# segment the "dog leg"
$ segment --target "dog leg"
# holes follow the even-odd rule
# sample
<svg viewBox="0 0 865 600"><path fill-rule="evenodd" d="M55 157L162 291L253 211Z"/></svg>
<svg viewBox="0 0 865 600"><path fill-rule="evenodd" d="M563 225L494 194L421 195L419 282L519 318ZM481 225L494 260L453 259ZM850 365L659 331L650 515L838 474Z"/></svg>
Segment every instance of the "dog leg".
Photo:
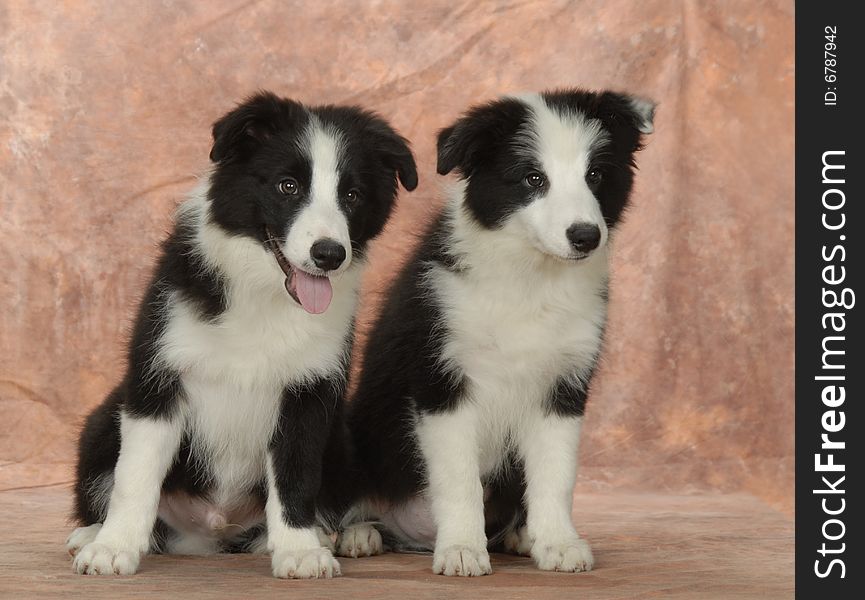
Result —
<svg viewBox="0 0 865 600"><path fill-rule="evenodd" d="M451 576L477 576L492 573L486 542L482 485L480 480L479 459L474 415L468 407L455 412L422 415L417 431L421 449L425 459L428 475L428 491L436 527L436 539L432 572Z"/></svg>
<svg viewBox="0 0 865 600"><path fill-rule="evenodd" d="M341 400L341 389L330 381L320 380L303 389L286 389L283 394L280 421L270 446L267 468L268 495L265 509L267 526L268 548L272 553L272 573L277 578L330 578L341 574L340 566L329 547L325 547L319 535L320 528L316 526L316 501L321 486L323 458L335 410Z"/></svg>
<svg viewBox="0 0 865 600"><path fill-rule="evenodd" d="M183 429L181 419L139 418L121 414L121 449L114 472L114 484L109 501L106 519L93 540L81 547L73 561L73 569L77 574L130 575L137 571L141 553L148 552L152 532L156 518L162 483L176 456Z"/></svg>
<svg viewBox="0 0 865 600"><path fill-rule="evenodd" d="M286 509L282 498L286 495L280 491L293 483L278 475L274 470L271 459L267 467L268 495L266 506L266 513L268 532L268 549L272 554L272 564L273 576L281 578L331 578L341 574L340 566L329 548L323 546L318 533L318 528L314 526L314 511L307 518L298 519L292 515L296 508Z"/></svg>
<svg viewBox="0 0 865 600"><path fill-rule="evenodd" d="M541 570L573 572L590 570L593 565L593 557L588 543L579 537L572 522L571 514L577 467L577 456L581 422L581 417L563 417L554 415L539 416L523 430L520 449L524 457L526 476L527 531L531 547L531 555ZM524 540L516 546L526 546L528 542Z"/></svg>

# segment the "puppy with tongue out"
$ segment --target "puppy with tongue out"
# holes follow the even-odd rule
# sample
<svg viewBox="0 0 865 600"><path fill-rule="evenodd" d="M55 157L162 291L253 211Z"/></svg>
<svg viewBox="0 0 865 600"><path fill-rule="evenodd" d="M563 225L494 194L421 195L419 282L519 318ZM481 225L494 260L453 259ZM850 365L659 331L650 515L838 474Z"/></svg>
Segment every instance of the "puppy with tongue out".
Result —
<svg viewBox="0 0 865 600"><path fill-rule="evenodd" d="M409 191L417 186L416 166L407 142L382 118L361 108L349 106L309 106L265 92L249 97L213 125L212 169L178 210L175 228L167 240L130 341L129 368L118 386L89 417L81 436L75 490L78 527L66 541L75 573L93 575L132 575L145 552L210 554L268 548L273 576L284 578L326 578L341 574L328 540L353 500L354 469L347 455L342 418L363 252L383 228L395 204L399 182ZM186 460L189 448L195 448L195 460ZM357 556L363 550L347 548L347 555Z"/></svg>

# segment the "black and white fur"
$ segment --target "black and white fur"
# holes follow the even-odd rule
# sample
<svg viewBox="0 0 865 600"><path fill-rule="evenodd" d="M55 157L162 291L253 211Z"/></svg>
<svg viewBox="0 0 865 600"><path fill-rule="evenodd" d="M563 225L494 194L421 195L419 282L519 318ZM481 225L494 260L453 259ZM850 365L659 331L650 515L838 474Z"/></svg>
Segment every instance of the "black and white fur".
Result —
<svg viewBox="0 0 865 600"><path fill-rule="evenodd" d="M540 569L574 572L591 569L594 560L588 544L580 538L570 518L581 423L590 379L599 354L606 319L609 239L626 206L632 186L635 153L641 146L641 136L652 131L654 103L619 93L569 90L501 99L475 108L438 135L438 173L456 171L462 176L445 207L394 284L382 312L370 334L356 394L349 406L349 426L368 485L350 520L378 520L393 548L434 549L433 572L448 575L483 575L491 572L488 547L531 555ZM380 551L382 537L362 523L349 528L350 537L368 540L366 546Z"/></svg>
<svg viewBox="0 0 865 600"><path fill-rule="evenodd" d="M81 525L66 541L77 574L135 574L142 552L202 554L224 551L271 551L273 574L278 577L331 577L340 571L321 529L330 530L343 511L337 491L352 479L345 459L342 409L358 288L367 242L381 231L394 205L398 179L409 191L417 186L416 165L406 142L381 117L354 107L312 107L260 92L213 125L212 170L181 206L140 309L129 346L127 373L122 382L88 418L80 438L75 517ZM334 298L323 314L309 314L287 290L296 270L329 279ZM328 250L324 259L313 251L314 243L324 240Z"/></svg>

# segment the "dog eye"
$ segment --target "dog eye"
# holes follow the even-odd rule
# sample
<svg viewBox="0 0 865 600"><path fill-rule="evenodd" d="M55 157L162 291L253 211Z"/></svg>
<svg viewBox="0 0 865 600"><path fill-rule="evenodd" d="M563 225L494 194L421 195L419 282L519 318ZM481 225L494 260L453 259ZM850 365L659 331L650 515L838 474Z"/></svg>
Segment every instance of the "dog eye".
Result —
<svg viewBox="0 0 865 600"><path fill-rule="evenodd" d="M357 203L360 198L360 194L358 190L354 189L350 189L346 194L346 200L351 204Z"/></svg>
<svg viewBox="0 0 865 600"><path fill-rule="evenodd" d="M282 180L277 184L277 188L278 192L284 195L296 195L298 192L298 185L297 181L291 178L286 179Z"/></svg>
<svg viewBox="0 0 865 600"><path fill-rule="evenodd" d="M603 178L603 175L601 171L596 168L592 168L587 172L586 176L586 180L590 185L594 186L599 185Z"/></svg>
<svg viewBox="0 0 865 600"><path fill-rule="evenodd" d="M525 180L528 185L532 187L538 188L543 186L546 182L545 177L541 174L537 172L532 172L526 176Z"/></svg>

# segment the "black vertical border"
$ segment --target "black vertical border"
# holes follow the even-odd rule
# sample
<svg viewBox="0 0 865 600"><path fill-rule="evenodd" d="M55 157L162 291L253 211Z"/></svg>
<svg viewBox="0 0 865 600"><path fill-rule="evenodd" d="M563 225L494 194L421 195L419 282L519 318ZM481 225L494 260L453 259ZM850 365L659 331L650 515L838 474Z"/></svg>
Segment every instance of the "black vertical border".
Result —
<svg viewBox="0 0 865 600"><path fill-rule="evenodd" d="M865 77L865 19L855 17L865 9L859 1L796 1L795 13L796 239L795 243L796 277L796 597L804 599L865 598L865 565L862 561L864 537L861 527L863 477L861 465L865 457L863 418L865 359L863 355L865 288L861 287L863 266L862 239L865 233L863 185L862 138L865 104L860 81ZM836 411L844 411L845 427L829 439L845 442L846 448L834 451L836 463L845 464L843 494L814 494L815 489L826 488L820 477L826 475L833 484L839 474L815 472L815 454L821 452L822 417L829 408L822 403L821 392L831 382L814 380L822 374L823 340L826 335L844 335L844 342L832 342L846 353L834 359L847 367L832 374L843 374L846 400ZM844 185L822 183L823 152L844 150ZM826 26L836 26L837 82L825 81ZM839 291L847 286L857 295L853 308L826 308L822 300L823 288ZM840 211L827 211L823 206L823 193L830 188L842 189L846 203ZM822 316L828 312L844 312L846 325L844 333L823 329ZM822 525L833 517L844 522L844 536L836 541L824 540ZM823 269L831 264L845 269L845 281L839 285L827 285L823 280ZM845 577L840 579L840 567L837 563L826 578L815 575L815 560L819 559L823 572L835 556L844 561ZM821 222L824 212L831 223L838 223L842 210L847 221L843 230L829 231ZM829 509L838 509L842 496L845 501L845 511L836 517L825 514L820 502L826 497ZM843 553L823 557L819 552L823 543L836 550L845 544ZM826 106L825 92L836 91L838 100L834 106ZM845 260L840 250L835 251L834 260L823 260L838 244L844 247ZM826 529L832 537L842 530L835 522ZM838 203L838 194L830 193L830 203Z"/></svg>

